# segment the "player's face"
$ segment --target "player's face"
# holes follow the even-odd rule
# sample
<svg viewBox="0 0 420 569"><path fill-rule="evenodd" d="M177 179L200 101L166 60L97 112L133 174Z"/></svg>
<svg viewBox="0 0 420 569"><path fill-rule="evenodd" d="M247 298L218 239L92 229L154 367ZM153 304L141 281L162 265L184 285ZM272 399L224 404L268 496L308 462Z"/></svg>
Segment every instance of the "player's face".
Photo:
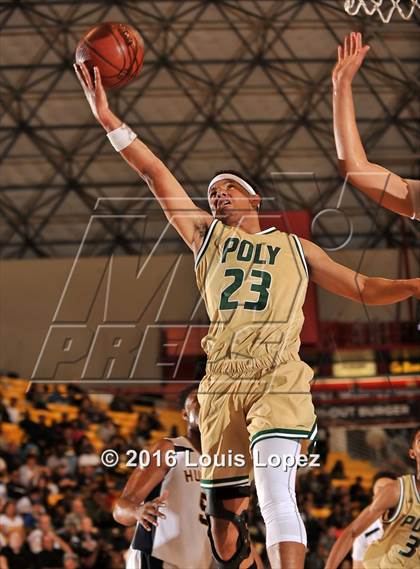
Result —
<svg viewBox="0 0 420 569"><path fill-rule="evenodd" d="M412 444L410 449L409 450L409 457L417 461L417 465L420 465L420 430L418 430L415 436Z"/></svg>
<svg viewBox="0 0 420 569"><path fill-rule="evenodd" d="M200 408L197 396L197 390L193 390L188 396L185 402L184 409L184 417L188 424L190 428L198 430L198 424L199 410Z"/></svg>
<svg viewBox="0 0 420 569"><path fill-rule="evenodd" d="M378 479L373 486L373 496L376 497L381 490L387 485L392 482L393 482L393 479L384 477Z"/></svg>
<svg viewBox="0 0 420 569"><path fill-rule="evenodd" d="M208 198L211 210L214 217L221 220L228 225L235 225L244 217L251 213L255 214L256 210L256 200L258 200L257 196L252 196L236 182L231 180L220 180L211 187L208 194Z"/></svg>

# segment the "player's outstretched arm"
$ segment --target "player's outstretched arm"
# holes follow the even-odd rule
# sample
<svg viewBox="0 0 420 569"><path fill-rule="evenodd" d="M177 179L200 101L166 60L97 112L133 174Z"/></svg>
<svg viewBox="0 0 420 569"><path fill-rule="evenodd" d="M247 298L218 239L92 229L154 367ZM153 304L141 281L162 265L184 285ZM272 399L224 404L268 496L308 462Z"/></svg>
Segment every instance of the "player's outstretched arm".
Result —
<svg viewBox="0 0 420 569"><path fill-rule="evenodd" d="M149 502L144 503L145 499L157 485L161 483L169 469L166 453L174 450L173 442L164 439L154 445L150 450L150 465L146 468L141 468L137 467L130 476L120 496L115 503L113 509L113 517L119 523L126 526L131 526L139 522L146 529L150 531L152 525L158 525L158 518L165 518L164 514L158 508L165 506L165 501L168 495L162 495Z"/></svg>
<svg viewBox="0 0 420 569"><path fill-rule="evenodd" d="M319 246L308 240L301 239L305 256L311 270L310 277L314 282L329 291L336 294L367 305L384 305L396 303L411 297L420 298L420 278L408 279L390 279L375 277L370 277L356 272L332 260Z"/></svg>
<svg viewBox="0 0 420 569"><path fill-rule="evenodd" d="M190 248L195 252L200 248L204 236L212 220L210 215L196 206L173 175L157 156L142 142L137 138L119 153L148 185L150 189L157 199L169 221L175 228ZM99 69L94 68L94 82L85 64L75 65L75 71L93 113L95 117L108 133L119 128L123 123L109 108L106 93L102 85Z"/></svg>
<svg viewBox="0 0 420 569"><path fill-rule="evenodd" d="M350 183L376 202L388 209L402 215L410 217L415 214L415 205L412 199L416 193L420 193L420 185L418 181L404 179L392 172L368 160L357 126L352 91L352 81L360 67L369 49L369 45L363 45L361 33L352 33L345 38L344 46L338 46L338 60L332 74L333 88L334 135L341 173L348 179Z"/></svg>
<svg viewBox="0 0 420 569"><path fill-rule="evenodd" d="M334 545L330 553L326 563L325 569L337 569L350 550L355 539L375 521L383 515L386 511L397 507L400 495L400 485L398 480L395 480L382 489L372 503L360 513L358 517L344 530Z"/></svg>

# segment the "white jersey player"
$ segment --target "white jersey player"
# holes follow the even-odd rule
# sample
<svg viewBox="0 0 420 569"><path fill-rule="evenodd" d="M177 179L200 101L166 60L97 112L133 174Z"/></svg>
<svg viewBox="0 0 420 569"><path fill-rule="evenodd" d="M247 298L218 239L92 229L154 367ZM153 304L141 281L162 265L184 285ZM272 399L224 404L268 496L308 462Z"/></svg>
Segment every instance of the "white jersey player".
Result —
<svg viewBox="0 0 420 569"><path fill-rule="evenodd" d="M197 423L199 407L197 399L197 391L193 390L185 398L183 416L188 424L188 436L169 439L163 439L150 449L151 463L147 468L136 468L130 477L121 495L114 507L113 514L116 521L124 525L130 526L136 524L136 529L127 559L126 569L210 569L212 565L212 557L210 544L207 534L207 522L204 514L205 506L205 496L200 487L201 469L199 464L200 452L200 436Z"/></svg>

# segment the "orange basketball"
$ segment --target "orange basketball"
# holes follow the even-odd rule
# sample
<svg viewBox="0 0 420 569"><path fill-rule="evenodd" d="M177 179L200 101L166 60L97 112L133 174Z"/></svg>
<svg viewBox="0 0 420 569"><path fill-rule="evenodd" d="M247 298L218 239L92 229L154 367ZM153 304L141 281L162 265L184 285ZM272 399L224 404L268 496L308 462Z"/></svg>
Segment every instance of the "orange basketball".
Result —
<svg viewBox="0 0 420 569"><path fill-rule="evenodd" d="M92 28L82 37L77 46L75 54L76 63L85 63L93 76L93 67L98 66L104 87L108 89L118 88L128 84L138 76L142 66L144 54L144 43L140 34L131 26L123 23L106 22Z"/></svg>

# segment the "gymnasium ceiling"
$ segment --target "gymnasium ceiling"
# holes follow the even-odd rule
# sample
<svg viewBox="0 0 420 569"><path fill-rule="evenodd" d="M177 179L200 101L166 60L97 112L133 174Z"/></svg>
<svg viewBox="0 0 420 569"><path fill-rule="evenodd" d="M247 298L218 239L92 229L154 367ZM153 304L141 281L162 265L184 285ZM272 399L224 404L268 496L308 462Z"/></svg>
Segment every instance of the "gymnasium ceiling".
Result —
<svg viewBox="0 0 420 569"><path fill-rule="evenodd" d="M135 254L150 251L165 227L164 217L149 195L148 189L111 148L100 127L96 126L72 69L74 48L82 33L103 20L129 22L141 31L146 45L145 62L140 79L110 97L112 107L166 163L197 202L203 204L208 181L216 169L237 168L253 177L262 188L266 209L309 209L315 214L325 208L336 208L343 185L338 173L333 140L330 78L336 55L337 44L350 30L362 30L372 49L354 87L359 126L370 158L406 177L419 177L419 85L420 51L418 15L411 24L396 17L386 26L375 18L351 17L344 13L341 0L311 1L150 1L21 1L0 2L1 51L0 56L0 245L2 258L75 256L84 235L82 255ZM347 248L392 247L418 242L417 224L376 208L356 191L347 188L340 207L353 223L354 235ZM321 245L334 249L347 237L343 215L330 213L314 226L314 236ZM163 234L161 245L164 251L185 251L185 246L171 229Z"/></svg>

